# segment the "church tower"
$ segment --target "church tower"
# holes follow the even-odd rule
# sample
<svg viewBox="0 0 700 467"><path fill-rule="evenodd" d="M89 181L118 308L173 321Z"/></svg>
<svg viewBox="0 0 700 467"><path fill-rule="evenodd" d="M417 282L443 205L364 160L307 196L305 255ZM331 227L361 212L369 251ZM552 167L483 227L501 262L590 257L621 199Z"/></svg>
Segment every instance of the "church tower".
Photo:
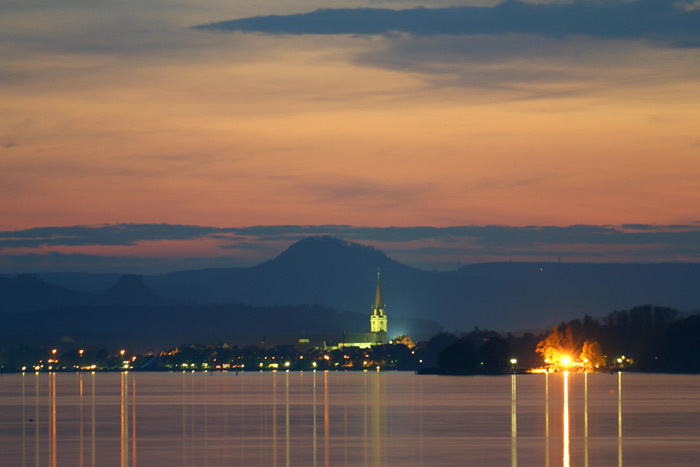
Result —
<svg viewBox="0 0 700 467"><path fill-rule="evenodd" d="M377 284L375 300L370 318L371 330L372 333L381 332L387 333L387 319L385 307L382 301L380 279L380 275L378 271L377 276Z"/></svg>

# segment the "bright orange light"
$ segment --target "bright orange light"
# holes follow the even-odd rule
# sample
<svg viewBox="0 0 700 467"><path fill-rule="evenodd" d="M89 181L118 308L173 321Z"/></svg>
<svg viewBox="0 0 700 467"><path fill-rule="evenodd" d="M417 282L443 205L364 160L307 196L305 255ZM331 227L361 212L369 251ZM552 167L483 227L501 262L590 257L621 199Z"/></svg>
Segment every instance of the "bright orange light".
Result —
<svg viewBox="0 0 700 467"><path fill-rule="evenodd" d="M125 350L121 350L120 353L122 356L125 354Z"/></svg>
<svg viewBox="0 0 700 467"><path fill-rule="evenodd" d="M561 361L563 365L569 365L571 362L570 358L565 356L565 357L562 358Z"/></svg>
<svg viewBox="0 0 700 467"><path fill-rule="evenodd" d="M56 354L57 353L57 349L52 349L52 354Z"/></svg>

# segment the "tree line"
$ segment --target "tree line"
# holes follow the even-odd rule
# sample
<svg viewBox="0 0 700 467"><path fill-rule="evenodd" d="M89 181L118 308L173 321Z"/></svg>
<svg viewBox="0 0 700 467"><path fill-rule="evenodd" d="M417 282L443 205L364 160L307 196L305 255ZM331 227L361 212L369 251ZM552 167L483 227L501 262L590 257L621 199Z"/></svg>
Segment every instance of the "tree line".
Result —
<svg viewBox="0 0 700 467"><path fill-rule="evenodd" d="M477 329L469 333L458 336L450 335L440 337L446 344L439 353L435 372L450 374L489 374L541 367L552 366L556 369L565 369L562 359L573 369L582 368L601 371L617 369L653 372L700 373L700 314L683 317L676 309L647 305L625 310L615 311L600 319L587 315L583 318L561 323L545 333L538 334L526 333L521 336L503 335Z"/></svg>
<svg viewBox="0 0 700 467"><path fill-rule="evenodd" d="M286 345L270 347L258 346L239 347L225 344L200 345L188 344L156 353L140 354L125 350L111 352L104 348L84 349L77 348L61 349L25 345L0 351L0 371L145 370L221 370L234 369L238 371L283 369L296 370L395 370L447 374L499 374L548 366L554 369L585 369L603 371L617 369L655 372L700 373L700 314L684 317L675 309L648 305L613 312L602 318L586 317L561 323L546 332L517 335L478 329L463 334L440 333L412 348L402 344L390 344L363 349L356 348L330 349Z"/></svg>

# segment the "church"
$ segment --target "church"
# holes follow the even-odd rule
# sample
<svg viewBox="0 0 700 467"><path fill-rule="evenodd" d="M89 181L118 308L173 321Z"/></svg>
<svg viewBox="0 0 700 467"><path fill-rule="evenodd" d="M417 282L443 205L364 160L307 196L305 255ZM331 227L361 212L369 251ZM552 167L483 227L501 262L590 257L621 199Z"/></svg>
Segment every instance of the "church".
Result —
<svg viewBox="0 0 700 467"><path fill-rule="evenodd" d="M388 342L387 335L387 321L386 308L382 300L380 274L378 271L375 299L370 317L370 332L364 333L344 333L342 339L338 344L338 348L351 347L368 348L372 346L385 344Z"/></svg>

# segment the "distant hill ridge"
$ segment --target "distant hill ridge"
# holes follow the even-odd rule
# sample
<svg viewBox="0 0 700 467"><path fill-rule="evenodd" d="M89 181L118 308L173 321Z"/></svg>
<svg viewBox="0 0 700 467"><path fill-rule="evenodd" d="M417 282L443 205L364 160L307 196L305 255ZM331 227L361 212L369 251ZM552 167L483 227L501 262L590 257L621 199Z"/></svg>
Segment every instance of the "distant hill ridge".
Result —
<svg viewBox="0 0 700 467"><path fill-rule="evenodd" d="M158 306L176 304L177 300L164 297L158 294L152 289L145 285L143 275L125 274L111 287L102 294L102 301L108 304L116 304L146 306Z"/></svg>
<svg viewBox="0 0 700 467"><path fill-rule="evenodd" d="M489 263L469 265L454 271L432 272L421 270L399 263L377 249L331 237L308 237L294 244L275 258L252 267L181 271L155 276L143 276L144 285L161 297L171 297L185 303L213 304L236 303L257 306L319 305L342 311L369 313L373 298L377 269L381 270L382 286L391 328L392 316L436 321L450 330L468 330L476 326L498 330L530 329L589 314L597 316L643 304L668 306L684 311L700 309L700 263L638 264L574 263ZM64 276L54 274L39 276L47 281L61 280L64 286L80 279L80 275ZM99 296L104 289L94 293Z"/></svg>

